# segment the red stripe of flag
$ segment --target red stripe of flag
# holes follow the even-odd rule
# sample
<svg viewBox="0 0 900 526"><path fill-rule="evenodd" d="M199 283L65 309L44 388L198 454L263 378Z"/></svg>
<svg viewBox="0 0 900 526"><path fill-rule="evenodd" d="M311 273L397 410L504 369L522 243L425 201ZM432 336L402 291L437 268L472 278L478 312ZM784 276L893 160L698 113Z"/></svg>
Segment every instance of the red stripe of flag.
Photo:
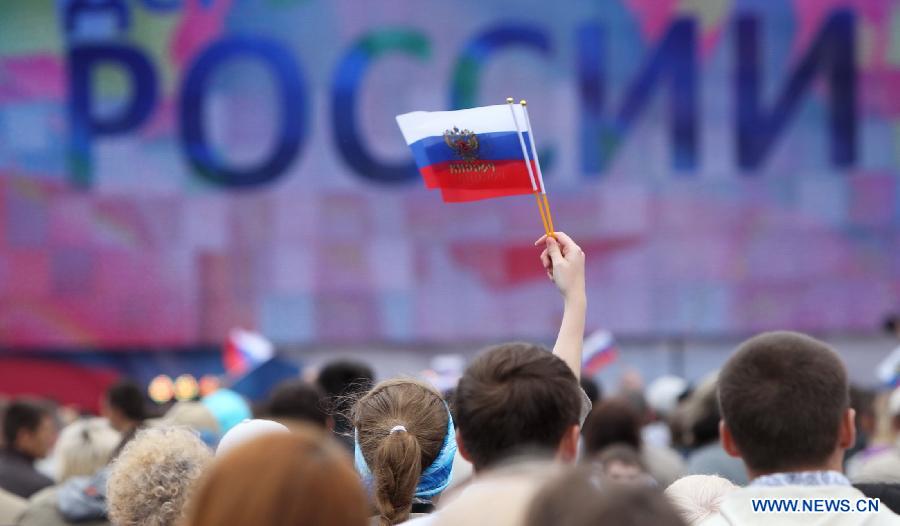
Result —
<svg viewBox="0 0 900 526"><path fill-rule="evenodd" d="M451 161L430 165L420 169L427 188L486 189L522 189L533 193L533 188L527 167L524 160L485 161L477 160L473 161ZM484 167L485 171L479 171L480 167ZM534 170L534 162L530 161Z"/></svg>
<svg viewBox="0 0 900 526"><path fill-rule="evenodd" d="M533 193L533 188L527 167L523 160L477 161L451 161L427 166L420 170L427 188L440 188L444 202L463 202ZM471 168L482 166L490 167L483 171ZM531 161L533 169L535 161Z"/></svg>

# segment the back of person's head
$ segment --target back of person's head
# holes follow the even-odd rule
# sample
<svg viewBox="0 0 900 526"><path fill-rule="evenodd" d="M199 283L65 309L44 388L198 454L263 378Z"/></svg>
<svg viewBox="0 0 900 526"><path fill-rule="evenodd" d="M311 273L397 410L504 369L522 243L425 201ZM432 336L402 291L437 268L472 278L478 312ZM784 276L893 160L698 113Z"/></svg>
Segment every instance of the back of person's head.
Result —
<svg viewBox="0 0 900 526"><path fill-rule="evenodd" d="M885 332L891 336L900 336L900 314L894 313L889 313L883 320L882 327Z"/></svg>
<svg viewBox="0 0 900 526"><path fill-rule="evenodd" d="M460 453L474 464L475 470L481 470L510 456L528 452L557 452L564 442L576 442L581 404L581 396L578 381L565 362L542 347L526 343L508 343L489 348L481 354L468 366L459 382L454 400L455 412L454 417L463 447Z"/></svg>
<svg viewBox="0 0 900 526"><path fill-rule="evenodd" d="M593 404L599 403L603 395L603 391L600 383L596 380L590 377L582 376L579 381L582 389Z"/></svg>
<svg viewBox="0 0 900 526"><path fill-rule="evenodd" d="M641 486L626 486L615 484L602 484L592 471L584 468L570 470L560 476L551 479L536 495L529 510L526 526L592 526L608 524L619 526L680 526L684 524L677 512L658 489Z"/></svg>
<svg viewBox="0 0 900 526"><path fill-rule="evenodd" d="M173 526L181 522L185 515L186 507L196 482L212 460L212 452L193 431L183 427L162 427L141 430L123 449L112 465L107 484L107 499L109 518L113 525ZM244 473L245 478L249 473L264 473L255 479L265 478L266 473L251 470Z"/></svg>
<svg viewBox="0 0 900 526"><path fill-rule="evenodd" d="M63 428L59 435L54 451L54 456L57 462L57 482L63 482L74 476L87 476L92 475L106 465L109 461L120 440L120 434L112 428L105 419L95 418L79 419Z"/></svg>
<svg viewBox="0 0 900 526"><path fill-rule="evenodd" d="M271 420L259 419L248 419L241 422L230 429L223 435L216 448L216 456L222 456L244 444L255 440L263 436L274 434L286 434L290 432L289 428L283 424Z"/></svg>
<svg viewBox="0 0 900 526"><path fill-rule="evenodd" d="M655 485L655 482L649 474L639 452L631 446L624 444L615 444L605 448L593 458L593 462L600 467L604 480L620 484L633 485Z"/></svg>
<svg viewBox="0 0 900 526"><path fill-rule="evenodd" d="M583 432L585 452L589 455L593 455L614 444L625 444L637 450L641 449L641 417L630 402L619 398L611 398L602 401L593 408L584 425Z"/></svg>
<svg viewBox="0 0 900 526"><path fill-rule="evenodd" d="M839 451L853 443L853 429L849 401L847 373L837 353L824 343L805 335L791 332L763 333L744 342L727 362L720 373L718 391L724 427L723 446L733 454L739 454L750 471L760 473L784 471L825 469Z"/></svg>
<svg viewBox="0 0 900 526"><path fill-rule="evenodd" d="M224 434L245 420L252 418L252 411L247 401L238 393L230 389L219 389L214 392L204 397L201 402L212 414L219 425L220 433Z"/></svg>
<svg viewBox="0 0 900 526"><path fill-rule="evenodd" d="M6 446L36 458L42 458L47 455L52 447L56 437L56 425L49 405L36 400L18 399L13 401L7 406L3 418L3 438Z"/></svg>
<svg viewBox="0 0 900 526"><path fill-rule="evenodd" d="M717 392L718 373L716 372L705 377L683 403L677 415L681 418L691 446L696 448L719 440L719 423L721 418Z"/></svg>
<svg viewBox="0 0 900 526"><path fill-rule="evenodd" d="M900 430L900 387L896 387L890 394L887 400L886 415L890 420L890 427L895 431Z"/></svg>
<svg viewBox="0 0 900 526"><path fill-rule="evenodd" d="M325 401L322 390L301 380L287 380L278 384L272 391L267 402L261 411L266 417L286 424L300 422L323 427L327 426L329 417L325 407Z"/></svg>
<svg viewBox="0 0 900 526"><path fill-rule="evenodd" d="M185 524L189 526L218 526L228 524L262 526L274 526L285 524L312 526L364 526L368 524L369 511L364 490L344 450L319 429L310 428L289 433L267 435L242 444L216 460L195 493L189 517Z"/></svg>
<svg viewBox="0 0 900 526"><path fill-rule="evenodd" d="M878 425L878 413L876 410L876 402L877 394L875 390L865 388L860 386L850 385L850 407L854 409L855 413L855 423L857 431L857 440L852 449L856 451L860 451L866 448L876 432ZM892 424L897 430L900 423L900 419L894 418ZM848 456L853 453L848 452Z"/></svg>
<svg viewBox="0 0 900 526"><path fill-rule="evenodd" d="M451 467L455 449L449 412L440 393L426 384L411 379L395 379L382 382L360 398L353 410L353 424L356 430L358 449L362 459L357 458L357 468L366 477L370 471L373 499L382 525L391 525L406 521L409 517L414 497L427 498L439 493L449 484ZM428 478L422 473L429 469Z"/></svg>
<svg viewBox="0 0 900 526"><path fill-rule="evenodd" d="M850 385L850 405L855 411L858 419L861 416L870 416L874 417L876 412L876 402L877 394L874 390L855 385Z"/></svg>
<svg viewBox="0 0 900 526"><path fill-rule="evenodd" d="M217 443L221 433L221 427L215 416L205 405L198 401L178 401L169 409L158 423L163 426L186 426L199 433L202 440L208 445L213 446Z"/></svg>
<svg viewBox="0 0 900 526"><path fill-rule="evenodd" d="M725 497L739 488L728 480L715 475L689 475L677 480L664 490L664 494L675 507L678 512L688 525L699 524L709 517L718 512Z"/></svg>
<svg viewBox="0 0 900 526"><path fill-rule="evenodd" d="M351 360L337 360L327 364L318 372L317 383L328 397L333 397L337 396L341 397L356 393L368 391L374 384L374 372L370 366L362 362Z"/></svg>
<svg viewBox="0 0 900 526"><path fill-rule="evenodd" d="M141 422L147 418L147 412L143 392L136 382L125 380L120 380L109 388L106 393L106 402L109 408L117 413L117 417L122 417L132 422Z"/></svg>
<svg viewBox="0 0 900 526"><path fill-rule="evenodd" d="M327 410L335 420L335 432L348 432L351 425L348 415L353 405L358 398L373 387L375 375L371 367L363 362L342 359L331 362L325 365L319 372L316 382L327 398Z"/></svg>

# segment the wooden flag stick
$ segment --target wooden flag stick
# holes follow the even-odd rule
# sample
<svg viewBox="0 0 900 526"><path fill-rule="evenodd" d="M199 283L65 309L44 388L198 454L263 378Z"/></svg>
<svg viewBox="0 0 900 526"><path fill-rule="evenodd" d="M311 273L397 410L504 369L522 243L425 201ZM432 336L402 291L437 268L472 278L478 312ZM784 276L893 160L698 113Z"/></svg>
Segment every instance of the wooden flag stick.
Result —
<svg viewBox="0 0 900 526"><path fill-rule="evenodd" d="M520 102L523 112L526 130L528 134L530 146L535 163L535 167L539 186L543 201L543 209L542 213L546 215L546 222L547 232L549 236L553 237L554 228L545 186L543 181L537 149L535 143L534 135L530 123L530 119L528 113L526 100L522 99Z"/></svg>
<svg viewBox="0 0 900 526"><path fill-rule="evenodd" d="M508 97L507 100L513 119L516 129L525 164L531 181L533 191L536 198L545 232L549 236L553 234L548 219L545 214L544 205L541 198L540 192L527 151L521 128L519 125L513 104L514 100L512 97Z"/></svg>
<svg viewBox="0 0 900 526"><path fill-rule="evenodd" d="M542 223L545 230L545 234L550 235L551 233L551 228L547 218L545 212L541 196L541 194L535 191L534 195L535 195L541 217Z"/></svg>
<svg viewBox="0 0 900 526"><path fill-rule="evenodd" d="M553 235L555 231L550 210L547 194L543 193L542 195L549 232L550 236L554 237Z"/></svg>

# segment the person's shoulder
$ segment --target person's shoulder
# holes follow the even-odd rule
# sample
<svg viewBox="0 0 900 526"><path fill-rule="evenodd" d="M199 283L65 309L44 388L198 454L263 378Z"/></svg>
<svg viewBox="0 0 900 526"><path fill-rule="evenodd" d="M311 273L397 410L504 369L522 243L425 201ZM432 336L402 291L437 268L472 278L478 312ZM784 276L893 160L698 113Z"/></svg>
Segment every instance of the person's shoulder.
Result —
<svg viewBox="0 0 900 526"><path fill-rule="evenodd" d="M885 506L880 507L877 512L866 513L842 512L805 513L765 511L756 508L789 501L824 502L828 500L836 500L845 501L852 506L858 501L867 498L862 492L851 486L807 486L790 485L786 486L750 486L739 489L726 496L718 513L700 524L704 526L756 524L763 518L769 517L781 524L808 524L811 516L819 518L816 524L831 525L863 525L867 526L900 525L900 516L896 515Z"/></svg>
<svg viewBox="0 0 900 526"><path fill-rule="evenodd" d="M668 448L649 445L645 445L642 449L641 456L649 472L658 483L664 487L666 487L686 473L686 464L680 455L672 449Z"/></svg>
<svg viewBox="0 0 900 526"><path fill-rule="evenodd" d="M54 485L40 490L31 496L28 500L30 505L39 505L49 503L55 506L57 499L58 486Z"/></svg>
<svg viewBox="0 0 900 526"><path fill-rule="evenodd" d="M36 470L33 470L22 478L27 478L27 480L22 482L29 487L29 498L40 491L53 486L54 482L52 479L41 473Z"/></svg>
<svg viewBox="0 0 900 526"><path fill-rule="evenodd" d="M893 448L889 450L872 455L865 459L861 459L859 463L855 465L851 478L854 483L866 483L879 482L900 483L900 452Z"/></svg>
<svg viewBox="0 0 900 526"><path fill-rule="evenodd" d="M18 518L26 509L28 505L28 501L12 493L0 488L0 524L10 524L15 523Z"/></svg>
<svg viewBox="0 0 900 526"><path fill-rule="evenodd" d="M408 526L431 526L435 524L436 518L436 514L429 514L414 518L413 518L401 524Z"/></svg>
<svg viewBox="0 0 900 526"><path fill-rule="evenodd" d="M698 523L697 522L698 526L729 526L733 524L723 515L719 513L715 513Z"/></svg>

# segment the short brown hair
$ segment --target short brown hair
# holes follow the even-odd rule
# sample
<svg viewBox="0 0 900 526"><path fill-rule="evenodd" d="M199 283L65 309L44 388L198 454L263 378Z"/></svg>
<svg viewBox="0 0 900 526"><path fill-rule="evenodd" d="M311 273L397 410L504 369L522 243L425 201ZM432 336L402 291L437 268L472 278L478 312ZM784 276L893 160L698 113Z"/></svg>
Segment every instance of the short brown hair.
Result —
<svg viewBox="0 0 900 526"><path fill-rule="evenodd" d="M421 473L437 458L447 434L449 416L447 408L440 394L432 388L418 381L409 379L394 379L380 383L358 401L353 412L353 424L356 429L361 452L373 476L373 498L380 524L388 526L405 522L409 517L414 496ZM394 426L403 426L405 431L393 432Z"/></svg>
<svg viewBox="0 0 900 526"><path fill-rule="evenodd" d="M482 469L512 455L537 450L556 450L569 427L578 424L581 400L578 382L571 370L561 359L542 347L526 343L509 343L488 348L469 365L459 382L454 401L454 419L475 469Z"/></svg>
<svg viewBox="0 0 900 526"><path fill-rule="evenodd" d="M593 455L614 444L625 444L639 451L642 445L641 434L641 416L630 402L621 398L606 399L594 406L584 425L583 433L585 452L589 455Z"/></svg>
<svg viewBox="0 0 900 526"><path fill-rule="evenodd" d="M192 506L187 526L219 526L225 524L272 526L284 524L303 524L309 526L367 526L369 512L364 489L345 451L323 431L307 426L290 433L269 434L241 445L217 459L197 491Z"/></svg>
<svg viewBox="0 0 900 526"><path fill-rule="evenodd" d="M751 469L766 472L815 466L827 460L837 447L841 422L849 405L849 388L846 370L837 353L825 343L805 335L792 332L771 332L756 336L743 343L725 365L719 377L718 393L722 416L746 465Z"/></svg>
<svg viewBox="0 0 900 526"><path fill-rule="evenodd" d="M528 512L526 526L590 526L606 524L614 524L618 526L683 526L684 524L677 511L659 490L655 488L609 484L601 485L595 473L585 468L579 468L567 472L553 479L537 493Z"/></svg>

